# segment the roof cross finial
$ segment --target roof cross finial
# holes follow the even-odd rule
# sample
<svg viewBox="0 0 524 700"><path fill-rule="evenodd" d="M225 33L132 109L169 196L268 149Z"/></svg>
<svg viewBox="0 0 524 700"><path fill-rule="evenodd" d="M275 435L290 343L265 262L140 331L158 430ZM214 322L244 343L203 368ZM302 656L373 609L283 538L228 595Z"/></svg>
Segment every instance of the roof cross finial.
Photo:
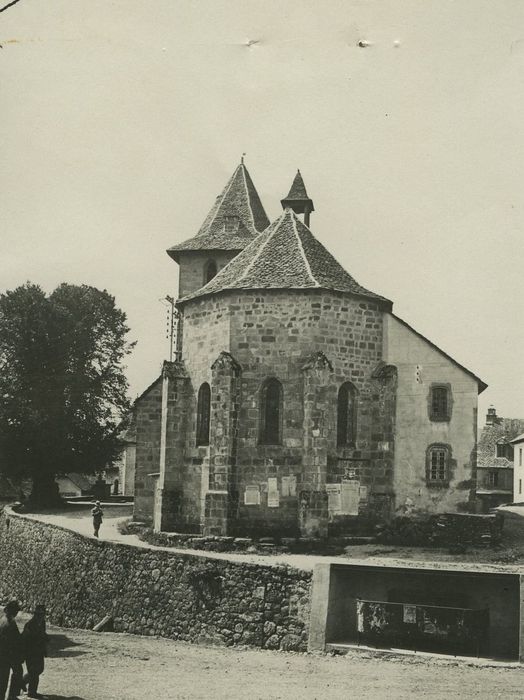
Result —
<svg viewBox="0 0 524 700"><path fill-rule="evenodd" d="M243 154L242 152L241 161L242 166L244 163L244 158L246 155L245 151Z"/></svg>

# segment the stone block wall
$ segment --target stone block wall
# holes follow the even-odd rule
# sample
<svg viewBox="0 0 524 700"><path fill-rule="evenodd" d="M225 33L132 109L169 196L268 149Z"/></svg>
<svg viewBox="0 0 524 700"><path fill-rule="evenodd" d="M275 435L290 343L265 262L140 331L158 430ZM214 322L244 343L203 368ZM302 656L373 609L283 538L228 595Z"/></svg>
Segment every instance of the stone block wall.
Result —
<svg viewBox="0 0 524 700"><path fill-rule="evenodd" d="M91 628L107 614L113 617L115 630L147 635L157 635L191 642L224 645L247 645L265 648L304 651L307 647L309 625L311 573L283 567L264 566L105 542L6 511L0 515L0 599L18 598L27 611L39 603L46 603L51 623L68 627Z"/></svg>
<svg viewBox="0 0 524 700"><path fill-rule="evenodd" d="M231 320L231 352L242 368L242 398L240 406L238 449L239 530L252 528L255 522L260 534L295 534L300 529L304 535L310 529L303 520L299 492L323 490L326 483L341 481L340 458L356 459L369 465L369 473L359 476L372 492L376 481L375 462L380 459L378 478L392 482L392 454L385 469L381 447L392 434L393 407L382 399L385 391L372 374L382 361L382 309L379 303L350 297L342 294L314 289L309 291L269 290L255 294L228 295ZM274 376L282 383L284 396L283 438L281 446L258 445L260 415L260 387L268 376ZM357 443L343 452L336 445L336 417L338 388L346 381L351 381L358 391ZM267 479L274 477L281 483L282 477L296 477L296 490L292 497L282 497L279 507L268 508ZM260 483L260 506L243 505L243 493L247 485ZM368 506L373 503L371 496L366 502ZM327 522L327 511L321 522ZM315 502L326 501L312 497Z"/></svg>
<svg viewBox="0 0 524 700"><path fill-rule="evenodd" d="M162 381L161 376L142 396L137 403L136 415L137 425L137 436L135 466L135 492L134 507L135 519L150 523L153 518L156 479L150 476L153 472L158 474L160 466L160 442L162 399Z"/></svg>
<svg viewBox="0 0 524 700"><path fill-rule="evenodd" d="M234 251L189 251L179 253L179 299L204 286L204 277L205 269L208 263L213 260L217 266L217 272L221 270L237 253Z"/></svg>
<svg viewBox="0 0 524 700"><path fill-rule="evenodd" d="M387 388L372 374L382 361L382 308L379 303L315 289L306 291L270 290L259 293L230 292L209 298L200 298L181 306L184 328L182 355L195 396L201 383L208 380L213 394L209 456L209 490L228 490L228 497L221 501L231 509L220 534L275 535L297 536L303 519L298 492L323 490L326 482L345 479L343 464L352 459L367 467L358 475L369 488L370 495L365 504L368 509L373 508L372 492L376 484L381 492L391 488L393 449L392 441L394 406L384 398ZM283 386L284 400L282 445L259 445L261 385L267 377L276 377ZM358 390L358 439L354 447L341 453L336 444L336 408L338 387L350 380ZM210 369L224 351L239 370L233 379ZM186 465L195 458L194 425L190 425L186 437ZM281 495L277 506L268 499L268 479L276 479ZM244 497L247 486L259 487L259 503L246 503ZM282 490L282 478L295 479L292 491ZM218 513L214 496L206 506L209 513ZM205 476L202 472L201 493L205 499ZM315 363L321 355L323 367ZM386 442L391 454L384 454ZM384 508L383 498L380 502L381 515ZM212 528L218 529L215 517Z"/></svg>

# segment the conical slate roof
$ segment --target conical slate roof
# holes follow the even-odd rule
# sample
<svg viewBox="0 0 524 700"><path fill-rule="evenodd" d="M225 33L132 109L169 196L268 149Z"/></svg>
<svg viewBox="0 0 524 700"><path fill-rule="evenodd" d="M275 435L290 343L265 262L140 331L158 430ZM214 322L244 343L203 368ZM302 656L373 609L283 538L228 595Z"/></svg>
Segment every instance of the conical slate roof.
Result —
<svg viewBox="0 0 524 700"><path fill-rule="evenodd" d="M286 208L282 215L219 272L208 284L180 300L181 302L227 290L242 289L298 289L319 288L351 293L360 296L386 302L392 304L388 300L360 286L342 267L315 237L290 208Z"/></svg>
<svg viewBox="0 0 524 700"><path fill-rule="evenodd" d="M168 249L167 253L177 261L179 252L195 250L241 250L270 224L252 180L243 162L238 166L221 194L217 197L215 202L196 236Z"/></svg>
<svg viewBox="0 0 524 700"><path fill-rule="evenodd" d="M301 199L309 199L303 179L299 169L298 170L286 199L290 199L294 200Z"/></svg>
<svg viewBox="0 0 524 700"><path fill-rule="evenodd" d="M310 214L314 209L313 202L309 197L300 171L298 169L288 194L281 202L283 208L290 207L297 213L304 213L306 207L308 207Z"/></svg>

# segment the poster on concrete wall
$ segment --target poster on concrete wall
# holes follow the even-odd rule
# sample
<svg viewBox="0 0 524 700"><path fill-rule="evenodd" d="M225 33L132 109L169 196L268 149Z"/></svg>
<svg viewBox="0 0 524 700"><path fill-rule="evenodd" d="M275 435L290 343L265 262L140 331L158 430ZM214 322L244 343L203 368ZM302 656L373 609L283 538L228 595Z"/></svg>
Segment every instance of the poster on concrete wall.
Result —
<svg viewBox="0 0 524 700"><path fill-rule="evenodd" d="M268 478L268 499L267 503L268 507L279 507L280 503L280 496L278 488L278 483L277 478Z"/></svg>
<svg viewBox="0 0 524 700"><path fill-rule="evenodd" d="M260 489L258 485L249 485L245 487L244 500L244 505L260 505Z"/></svg>
<svg viewBox="0 0 524 700"><path fill-rule="evenodd" d="M416 612L417 610L416 606L412 605L403 605L403 622L409 624L416 624L417 620Z"/></svg>

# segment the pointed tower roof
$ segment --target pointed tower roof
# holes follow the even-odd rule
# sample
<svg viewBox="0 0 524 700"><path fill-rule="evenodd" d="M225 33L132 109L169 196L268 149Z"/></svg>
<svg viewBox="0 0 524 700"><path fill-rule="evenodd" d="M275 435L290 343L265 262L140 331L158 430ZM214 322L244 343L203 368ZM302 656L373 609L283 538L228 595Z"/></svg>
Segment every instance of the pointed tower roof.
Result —
<svg viewBox="0 0 524 700"><path fill-rule="evenodd" d="M307 226L302 223L291 209L287 208L278 219L274 222L229 263L205 286L181 299L181 302L227 290L242 289L303 289L318 288L346 292L359 296L384 302L391 306L390 301L364 288L357 283L313 235Z"/></svg>
<svg viewBox="0 0 524 700"><path fill-rule="evenodd" d="M235 170L223 191L216 199L214 204L197 234L192 238L173 246L167 250L168 255L178 262L178 254L183 251L200 250L241 250L269 225L269 221L252 180L242 160Z"/></svg>
<svg viewBox="0 0 524 700"><path fill-rule="evenodd" d="M287 197L281 200L282 208L290 207L297 213L304 213L306 209L310 212L314 211L313 200L309 198L300 170L297 170L297 174L296 174Z"/></svg>

